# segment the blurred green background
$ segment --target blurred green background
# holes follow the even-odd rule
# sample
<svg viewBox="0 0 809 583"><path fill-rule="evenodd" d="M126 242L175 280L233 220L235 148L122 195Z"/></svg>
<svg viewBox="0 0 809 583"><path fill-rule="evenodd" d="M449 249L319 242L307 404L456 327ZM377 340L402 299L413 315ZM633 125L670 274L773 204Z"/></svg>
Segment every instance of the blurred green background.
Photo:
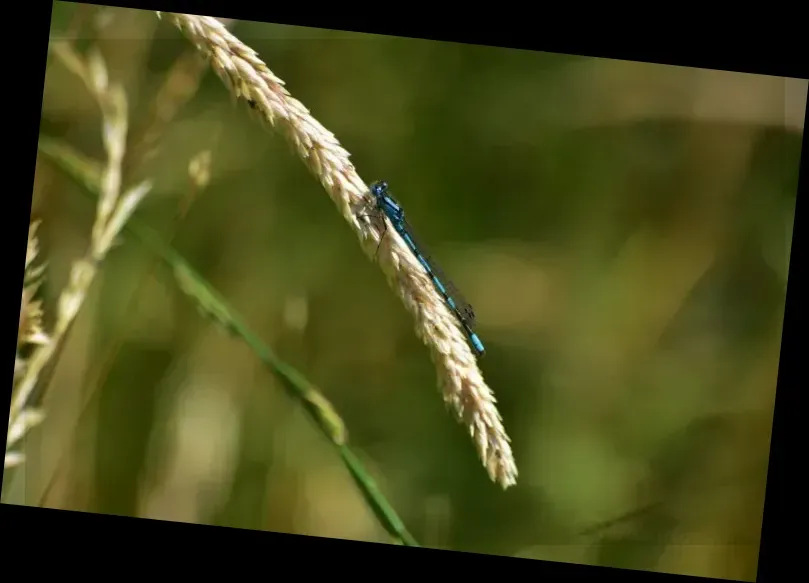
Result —
<svg viewBox="0 0 809 583"><path fill-rule="evenodd" d="M411 532L424 546L750 580L755 577L806 99L806 81L252 22L230 22L232 32L256 51L293 94L342 142L364 180L385 179L437 259L477 310L479 334L489 350L480 367L496 394L520 472L517 486L504 492L488 480L465 429L444 410L428 351L414 335L412 320L320 186L278 133L264 130L211 71L197 65L195 49L172 25L149 12L55 2L50 36L101 49L112 79L124 83L130 103L133 142L154 119L156 97L168 78L190 97L159 133L159 150L130 176L156 182L137 215L157 230L230 302L274 351L316 383L344 419L352 443ZM391 540L368 509L334 451L248 348L204 319L146 251L129 238L111 254L62 352L43 403L48 418L28 440L26 469L4 488L4 498L53 507L380 542ZM41 219L42 256L47 260L46 314L64 284L70 263L85 251L95 205L48 159L38 158L32 217ZM40 131L103 161L99 108L76 77L49 57ZM176 227L171 218L190 189L188 162L207 149L211 156L211 180ZM91 409L80 416L81 403L92 393Z"/></svg>

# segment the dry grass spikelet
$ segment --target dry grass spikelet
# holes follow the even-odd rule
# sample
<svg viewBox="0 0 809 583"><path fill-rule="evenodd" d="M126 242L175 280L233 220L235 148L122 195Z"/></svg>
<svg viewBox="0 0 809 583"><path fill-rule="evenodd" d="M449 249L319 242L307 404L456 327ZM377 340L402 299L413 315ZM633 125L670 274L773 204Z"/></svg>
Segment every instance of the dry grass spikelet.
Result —
<svg viewBox="0 0 809 583"><path fill-rule="evenodd" d="M40 221L32 221L29 226L25 266L14 368L13 387L16 388L24 377L28 368L29 352L32 347L46 347L51 341L44 329L43 318L43 310L41 301L35 298L40 285L43 281L44 265L36 263L39 251L36 233ZM13 467L22 463L25 459L22 452L11 450L27 432L42 421L43 415L37 409L25 408L10 420L4 463L5 468Z"/></svg>
<svg viewBox="0 0 809 583"><path fill-rule="evenodd" d="M41 301L34 299L42 281L42 276L44 269L44 265L38 265L34 263L38 254L38 242L36 236L36 231L39 225L39 221L30 222L24 276L18 332L17 347L18 352L23 346L33 344L44 344L48 342L48 338L43 329L43 314Z"/></svg>
<svg viewBox="0 0 809 583"><path fill-rule="evenodd" d="M490 477L505 488L516 483L517 471L510 444L491 390L486 384L472 352L456 320L418 262L388 224L387 236L382 238L382 229L358 211L369 206L368 188L350 161L350 156L334 135L313 117L307 108L287 91L282 80L275 75L251 48L243 43L215 18L184 14L164 13L195 45L208 59L212 67L236 99L245 99L252 109L285 137L320 182L345 219L356 233L367 255L372 257L382 239L377 256L389 284L415 319L417 334L430 349L445 401L467 427Z"/></svg>
<svg viewBox="0 0 809 583"><path fill-rule="evenodd" d="M91 234L90 246L85 255L73 263L67 283L61 292L57 303L53 327L46 336L42 329L42 306L34 297L42 272L34 263L38 250L35 234L37 223L30 226L26 265L26 277L22 294L18 341L35 345L30 354L20 356L19 349L15 363L15 381L12 390L5 463L6 467L21 463L25 459L21 453L9 451L10 447L21 439L43 416L29 408L29 399L44 369L53 357L82 306L101 263L113 247L122 228L151 187L149 182L140 183L122 192L122 170L128 127L128 110L126 96L121 86L110 82L104 60L97 50L91 48L86 59L64 40L49 44L50 51L59 58L64 66L83 80L87 89L100 106L102 121L102 140L107 157L101 175L101 190Z"/></svg>

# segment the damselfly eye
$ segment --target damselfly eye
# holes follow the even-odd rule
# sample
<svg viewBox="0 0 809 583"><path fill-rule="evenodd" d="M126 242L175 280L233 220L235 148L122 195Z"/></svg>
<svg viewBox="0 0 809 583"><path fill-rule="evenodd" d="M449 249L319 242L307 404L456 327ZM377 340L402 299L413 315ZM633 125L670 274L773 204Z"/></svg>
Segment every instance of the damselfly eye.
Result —
<svg viewBox="0 0 809 583"><path fill-rule="evenodd" d="M370 188L371 192L375 197L379 197L384 196L386 192L388 187L386 181L377 181L372 184Z"/></svg>

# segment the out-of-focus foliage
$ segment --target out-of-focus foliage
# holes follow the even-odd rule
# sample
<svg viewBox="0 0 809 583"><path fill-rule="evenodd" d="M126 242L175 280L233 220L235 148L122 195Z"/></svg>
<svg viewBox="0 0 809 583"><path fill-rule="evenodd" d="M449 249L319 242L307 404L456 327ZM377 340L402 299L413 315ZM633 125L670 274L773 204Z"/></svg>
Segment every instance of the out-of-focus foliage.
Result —
<svg viewBox="0 0 809 583"><path fill-rule="evenodd" d="M806 83L770 77L238 21L231 30L250 46L348 150L365 181L384 177L438 260L477 309L480 335L489 350L481 366L498 399L520 470L518 485L504 493L488 480L466 434L443 409L427 350L413 334L412 323L323 191L279 135L262 129L208 71L198 89L159 135L159 149L134 170L132 178L152 177L154 190L137 215L157 230L224 295L279 356L306 374L334 404L381 488L420 543L435 547L752 580L755 574L806 98ZM388 540L332 450L249 350L200 316L143 249L125 240L112 254L65 347L44 400L47 419L28 442L26 481L3 489L30 504L366 540ZM55 3L52 37L78 33L78 47L97 46L129 95L134 136L145 126L159 88L179 59L193 67L193 46L154 13ZM38 160L33 211L49 267L46 307L63 283L69 261L84 250L93 209L74 182L46 160ZM97 110L78 82L54 60L48 62L40 132L102 159ZM172 218L190 190L189 162L210 149L210 181L175 228ZM94 392L91 408L77 421L83 396Z"/></svg>

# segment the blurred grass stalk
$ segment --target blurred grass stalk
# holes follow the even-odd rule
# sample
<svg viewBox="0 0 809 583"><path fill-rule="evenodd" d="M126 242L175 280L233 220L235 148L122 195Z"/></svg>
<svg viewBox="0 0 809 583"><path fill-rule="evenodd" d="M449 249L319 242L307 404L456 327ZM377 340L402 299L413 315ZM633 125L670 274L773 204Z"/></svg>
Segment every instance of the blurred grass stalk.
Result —
<svg viewBox="0 0 809 583"><path fill-rule="evenodd" d="M150 181L144 181L121 193L121 174L128 128L128 111L126 95L122 87L115 83L110 83L105 63L99 52L91 49L87 59L82 58L67 42L53 42L49 48L67 68L80 77L100 107L103 127L102 138L107 157L100 176L99 195L89 248L84 256L73 263L67 283L59 297L54 325L49 334L41 331L28 335L28 340L36 339L34 350L24 358L19 355L20 342L26 338L18 338L18 350L15 362L15 380L12 391L4 468L18 465L24 461L23 453L11 450L42 417L42 413L28 406L29 400L45 368L55 355L82 305L101 263L115 244L119 232L151 188ZM39 304L31 301L37 284L31 281L23 291L20 320L21 331L24 319L30 322L40 322ZM29 232L29 253L26 259L26 279L36 279L40 272L33 268L32 262L36 254L35 223Z"/></svg>
<svg viewBox="0 0 809 583"><path fill-rule="evenodd" d="M191 67L192 76L197 82L202 73L193 58L181 58L157 99L151 122L133 141L135 148L124 161L127 139L126 101L122 89L108 83L105 65L98 52L91 51L86 62L67 43L56 43L50 48L69 69L81 77L101 106L104 117L104 141L108 162L102 166L63 143L41 136L39 150L83 185L87 191L97 196L97 215L87 256L79 262L59 304L70 309L61 309L54 334L48 338L42 333L21 334L20 338L39 341L43 348L26 361L25 375L15 396L19 414L10 418L9 445L16 442L43 416L23 408L43 368L50 361L79 309L100 263L122 229L130 231L172 268L176 280L182 290L192 298L202 312L245 341L268 367L278 376L289 393L300 401L322 431L339 450L345 464L363 496L386 531L402 544L418 546L359 460L346 444L347 434L343 423L328 401L298 372L279 360L247 327L232 311L226 303L161 237L144 226L127 224L138 203L148 191L148 182L131 190L118 202L122 173L134 170L144 158L153 152L163 128L184 101L190 97L194 87L178 92L171 81ZM28 300L36 289L33 284L24 290L20 327L26 322L29 330L37 331L39 304ZM193 183L208 183L209 152L191 162L189 170ZM29 252L26 263L27 272L36 254L35 223L29 233ZM20 463L22 455L12 451L6 463ZM180 215L184 214L188 201L181 202ZM39 273L31 268L32 276Z"/></svg>
<svg viewBox="0 0 809 583"><path fill-rule="evenodd" d="M17 442L43 416L24 408L46 364L51 361L83 301L101 262L123 228L132 232L171 268L179 287L195 301L200 311L246 342L266 365L278 376L289 393L300 401L322 431L339 450L344 463L363 496L384 528L401 544L418 546L359 460L346 444L347 434L343 423L328 401L299 373L278 359L247 327L205 281L157 234L142 226L125 224L149 189L148 181L119 197L122 182L155 152L164 129L184 103L193 96L207 65L197 52L186 53L178 59L157 96L144 128L127 142L127 113L126 98L120 86L109 84L105 64L97 50L90 50L86 61L67 42L56 42L49 47L65 66L80 77L101 106L104 123L103 139L108 161L103 165L81 154L67 144L44 137L40 139L39 150L97 197L97 211L88 254L74 266L70 282L59 301L60 311L53 335L49 336L40 331L41 313L39 303L32 300L41 270L32 266L36 254L35 223L31 225L26 265L27 283L23 295L20 323L20 341L37 342L42 348L29 359L17 359L15 376L22 379L15 391L14 399L18 413L10 417L8 446ZM193 193L181 199L177 219L182 219L194 193L209 181L210 152L204 152L192 161L189 167ZM22 454L10 451L5 465L22 463ZM46 495L59 468L45 489ZM108 361L114 359L116 350L112 350Z"/></svg>
<svg viewBox="0 0 809 583"><path fill-rule="evenodd" d="M152 101L150 109L145 120L140 123L140 128L129 133L121 171L125 182L129 182L158 151L164 132L185 104L196 94L207 67L195 50L190 49L178 57L166 75L162 84ZM210 178L211 150L202 150L191 161L189 167L190 188L180 199L171 230L163 234L169 242L184 219L192 203L206 186ZM81 422L97 394L97 389L112 367L124 341L125 334L123 330L107 349L104 357L96 360L87 376L86 385L91 388L86 393L79 410L77 424ZM77 434L75 431L57 458L57 465L38 500L40 506L44 505L58 479L68 458L67 453L74 444ZM67 38L77 38L81 29L81 21L87 19L87 12L97 8L80 4L69 26L73 31ZM141 296L142 288L154 267L153 263L146 268L140 288L133 290L126 313L135 314L135 305ZM100 165L94 161L86 160L90 175L100 176Z"/></svg>
<svg viewBox="0 0 809 583"><path fill-rule="evenodd" d="M414 547L418 545L388 502L380 492L373 479L347 444L347 432L342 420L329 402L301 373L279 359L238 316L218 293L174 250L165 243L157 233L139 222L134 217L122 228L137 238L139 242L158 255L171 270L180 288L194 301L201 312L235 336L241 338L280 381L289 394L299 401L321 431L338 450L355 483L386 531L403 544ZM93 163L74 151L70 147L55 140L41 136L38 149L84 187L86 192L99 195L101 187L101 177Z"/></svg>

